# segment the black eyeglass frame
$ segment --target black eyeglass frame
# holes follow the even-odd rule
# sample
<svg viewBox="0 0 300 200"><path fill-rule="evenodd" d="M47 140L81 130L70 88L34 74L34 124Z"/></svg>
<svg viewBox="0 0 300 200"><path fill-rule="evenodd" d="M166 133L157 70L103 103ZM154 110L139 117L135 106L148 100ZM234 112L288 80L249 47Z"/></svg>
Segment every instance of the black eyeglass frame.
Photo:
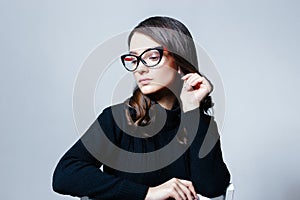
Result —
<svg viewBox="0 0 300 200"><path fill-rule="evenodd" d="M147 49L138 56L133 54L125 54L121 56L121 59L122 63L126 70L130 71L131 72L135 71L138 67L140 61L146 66L150 68L153 67L157 66L161 61L162 60L164 48L161 45L160 47L156 47ZM153 65L149 66L142 58L142 56L147 52L152 50L157 50L159 52L160 56L160 57L157 63ZM125 64L125 57L127 57L128 56L132 56L136 58L137 59L137 63L135 68L133 69L128 69Z"/></svg>

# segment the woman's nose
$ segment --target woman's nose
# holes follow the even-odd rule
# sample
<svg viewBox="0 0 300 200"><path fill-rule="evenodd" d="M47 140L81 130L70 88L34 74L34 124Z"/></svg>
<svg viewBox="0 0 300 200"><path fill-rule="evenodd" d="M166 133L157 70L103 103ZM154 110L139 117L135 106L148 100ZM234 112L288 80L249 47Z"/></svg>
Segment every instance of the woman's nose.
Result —
<svg viewBox="0 0 300 200"><path fill-rule="evenodd" d="M144 62L140 62L136 70L137 72L142 73L150 71L149 70L149 68L142 63Z"/></svg>

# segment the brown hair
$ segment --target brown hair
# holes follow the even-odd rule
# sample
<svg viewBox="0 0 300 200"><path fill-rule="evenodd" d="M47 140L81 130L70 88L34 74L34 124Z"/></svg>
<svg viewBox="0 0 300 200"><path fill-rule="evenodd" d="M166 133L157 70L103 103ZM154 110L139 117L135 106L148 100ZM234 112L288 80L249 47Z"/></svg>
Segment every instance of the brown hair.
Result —
<svg viewBox="0 0 300 200"><path fill-rule="evenodd" d="M129 35L128 40L128 46L130 46L130 42L132 37L134 33L138 32L148 36L163 46L167 48L170 53L174 58L176 63L180 68L183 74L192 73L197 73L203 76L198 69L198 65L197 54L194 42L192 36L187 28L184 24L173 18L157 16L148 18L141 22L133 29ZM143 94L137 86L134 88L133 95L127 101L127 105L131 108L131 112L126 112L129 114L135 125L140 126L144 126L150 123L149 111L153 103L152 99L148 96ZM207 95L202 101L200 107L201 110L206 112L209 108L213 107L211 96Z"/></svg>

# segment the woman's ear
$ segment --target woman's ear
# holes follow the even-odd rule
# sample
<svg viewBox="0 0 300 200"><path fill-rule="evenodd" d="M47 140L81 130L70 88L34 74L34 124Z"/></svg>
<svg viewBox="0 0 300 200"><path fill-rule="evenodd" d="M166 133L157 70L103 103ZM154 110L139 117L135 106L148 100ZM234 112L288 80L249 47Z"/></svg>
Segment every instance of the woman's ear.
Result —
<svg viewBox="0 0 300 200"><path fill-rule="evenodd" d="M178 74L182 74L181 69L181 67L179 66L177 66L177 70Z"/></svg>
<svg viewBox="0 0 300 200"><path fill-rule="evenodd" d="M177 69L178 74L182 77L185 75L182 71L180 66L178 66Z"/></svg>

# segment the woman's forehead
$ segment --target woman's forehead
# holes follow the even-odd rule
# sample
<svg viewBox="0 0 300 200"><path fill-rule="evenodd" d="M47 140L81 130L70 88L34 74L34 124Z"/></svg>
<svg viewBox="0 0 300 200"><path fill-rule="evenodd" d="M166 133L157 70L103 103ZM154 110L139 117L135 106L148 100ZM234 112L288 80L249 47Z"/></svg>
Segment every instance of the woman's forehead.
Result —
<svg viewBox="0 0 300 200"><path fill-rule="evenodd" d="M140 53L149 48L157 47L162 45L158 43L150 37L141 33L135 32L132 37L130 42L129 47L130 52L135 53Z"/></svg>

